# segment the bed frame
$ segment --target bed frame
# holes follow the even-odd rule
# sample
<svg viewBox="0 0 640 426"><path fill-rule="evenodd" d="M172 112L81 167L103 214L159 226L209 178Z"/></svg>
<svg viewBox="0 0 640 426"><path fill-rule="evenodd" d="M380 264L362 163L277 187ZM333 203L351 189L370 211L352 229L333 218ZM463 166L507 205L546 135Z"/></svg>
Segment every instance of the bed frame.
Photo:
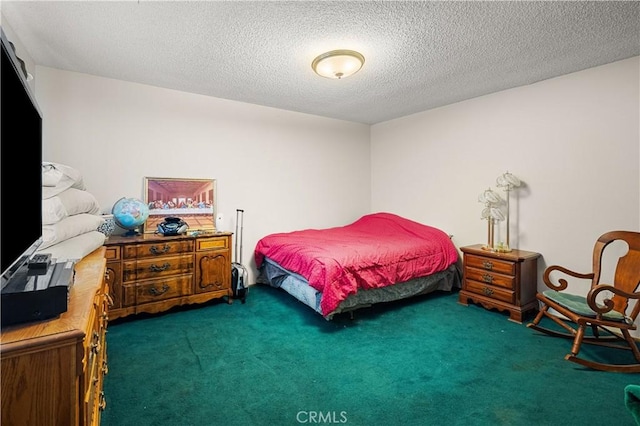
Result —
<svg viewBox="0 0 640 426"><path fill-rule="evenodd" d="M325 319L330 320L336 315L342 313L349 313L353 319L353 311L365 307L369 307L374 304L393 301L430 293L437 291L450 291L461 287L461 275L457 264L453 264L445 270L428 276L417 278L385 287L361 290L354 294L350 295L332 312L326 315ZM265 258L265 261L259 271L257 283L269 285L284 290L298 300L322 315L320 304L322 293L311 287L305 278L295 273L288 271L269 258Z"/></svg>

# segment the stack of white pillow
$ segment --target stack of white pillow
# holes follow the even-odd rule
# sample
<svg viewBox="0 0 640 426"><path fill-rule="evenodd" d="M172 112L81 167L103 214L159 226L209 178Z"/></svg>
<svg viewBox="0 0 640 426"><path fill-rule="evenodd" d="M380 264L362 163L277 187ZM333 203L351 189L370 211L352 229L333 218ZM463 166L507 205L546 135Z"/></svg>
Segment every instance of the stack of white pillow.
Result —
<svg viewBox="0 0 640 426"><path fill-rule="evenodd" d="M50 254L59 261L66 260L79 260L97 248L104 244L106 235L96 230L105 221L100 214L100 207L96 199L91 193L87 192L80 172L72 167L56 163L43 162L42 171L42 211L43 227L42 231L43 241L37 252Z"/></svg>

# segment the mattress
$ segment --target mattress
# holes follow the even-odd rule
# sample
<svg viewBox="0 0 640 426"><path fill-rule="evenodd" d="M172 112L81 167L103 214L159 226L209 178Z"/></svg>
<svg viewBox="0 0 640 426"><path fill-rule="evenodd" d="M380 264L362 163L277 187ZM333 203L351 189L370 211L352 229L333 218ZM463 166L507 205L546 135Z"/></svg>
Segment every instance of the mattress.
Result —
<svg viewBox="0 0 640 426"><path fill-rule="evenodd" d="M458 261L458 253L449 236L440 229L413 221L391 213L380 212L363 216L354 222L343 226L321 229L308 229L267 235L257 242L255 252L256 267L261 270L265 257L270 259L286 270L297 274L322 295L320 306L324 317L334 312L346 298L363 290L372 290L430 275L445 270Z"/></svg>

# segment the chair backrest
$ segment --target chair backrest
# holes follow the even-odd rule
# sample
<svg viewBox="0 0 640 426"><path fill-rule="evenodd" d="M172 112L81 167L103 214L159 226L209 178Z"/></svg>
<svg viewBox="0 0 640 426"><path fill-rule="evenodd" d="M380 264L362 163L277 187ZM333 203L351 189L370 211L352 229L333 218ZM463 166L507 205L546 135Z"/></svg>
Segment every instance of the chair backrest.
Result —
<svg viewBox="0 0 640 426"><path fill-rule="evenodd" d="M628 252L623 256L619 258L615 271L613 283L607 283L627 293L633 293L637 291L640 283L640 232L624 231L612 231L606 233L599 237L594 247L593 256L593 271L595 275L592 282L592 287L600 283L600 278L602 271L602 258L604 250L610 244L615 241L623 241L627 243L628 247ZM629 302L628 298L616 294L612 299L614 303L614 310L630 317L634 320L640 311L640 303L635 303L631 313L626 313Z"/></svg>

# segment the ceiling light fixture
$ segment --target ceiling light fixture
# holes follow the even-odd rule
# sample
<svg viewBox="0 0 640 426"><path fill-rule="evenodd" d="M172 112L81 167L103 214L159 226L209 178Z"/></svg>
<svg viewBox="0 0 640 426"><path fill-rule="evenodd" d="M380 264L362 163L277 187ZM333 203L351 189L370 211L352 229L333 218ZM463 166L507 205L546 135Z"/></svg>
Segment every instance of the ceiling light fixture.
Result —
<svg viewBox="0 0 640 426"><path fill-rule="evenodd" d="M334 50L322 54L315 58L312 63L313 70L319 75L323 77L335 79L341 79L354 74L361 69L365 61L364 56L358 52L350 50Z"/></svg>

